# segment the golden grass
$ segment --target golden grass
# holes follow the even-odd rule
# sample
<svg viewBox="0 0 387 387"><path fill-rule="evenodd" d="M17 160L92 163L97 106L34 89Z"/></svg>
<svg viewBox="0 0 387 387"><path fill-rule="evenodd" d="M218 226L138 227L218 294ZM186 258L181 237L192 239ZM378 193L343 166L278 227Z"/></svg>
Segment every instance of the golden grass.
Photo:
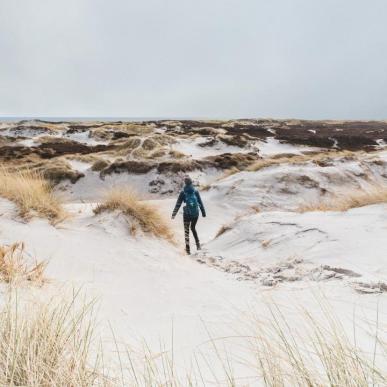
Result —
<svg viewBox="0 0 387 387"><path fill-rule="evenodd" d="M119 369L111 370L111 377L107 376L102 347L96 346L95 320L93 313L93 303L78 302L76 293L69 301L62 298L52 300L46 303L22 303L11 293L0 313L0 386L66 387L121 386L169 386L173 387L215 385L234 387L262 385L271 387L286 386L314 387L331 386L385 386L387 382L387 371L380 367L385 361L383 326L367 321L367 328L374 352L363 351L357 344L356 334L358 330L354 327L350 337L333 312L323 305L312 313L304 309L295 310L269 303L267 317L263 319L262 308L251 320L245 314L237 329L243 333L222 337L213 337L205 325L210 340L200 346L209 345L213 356L206 358L205 352L194 353L192 362L188 369L182 369L174 352L173 339L171 345L160 344L160 350L154 353L144 340L142 347L137 350L118 341L113 337ZM233 371L235 365L245 365L249 375L239 378ZM234 356L227 352L227 342L232 341L240 351ZM293 314L293 323L289 324L289 311Z"/></svg>
<svg viewBox="0 0 387 387"><path fill-rule="evenodd" d="M169 241L173 241L173 235L169 225L165 219L160 213L157 208L148 203L141 201L138 195L132 190L128 188L114 188L105 195L103 202L98 205L94 210L95 214L99 214L105 211L120 211L131 220L130 232L134 235L138 225L143 232L152 234L157 237L165 239Z"/></svg>
<svg viewBox="0 0 387 387"><path fill-rule="evenodd" d="M13 174L21 171L25 171L40 175L41 177L45 179L51 184L55 185L62 181L67 179L74 183L80 178L83 177L83 174L73 169L68 162L71 158L59 157L47 160L43 160L32 155L23 160L17 164L13 163L12 164L8 163L6 169L8 173Z"/></svg>
<svg viewBox="0 0 387 387"><path fill-rule="evenodd" d="M47 265L47 261L38 262L28 257L25 252L25 248L23 243L15 243L9 246L0 246L0 279L6 283L15 284L22 282L29 282L41 286L45 282L44 273Z"/></svg>
<svg viewBox="0 0 387 387"><path fill-rule="evenodd" d="M181 159L186 157L186 153L185 155L184 153L177 150L171 149L169 152L170 157L174 159Z"/></svg>
<svg viewBox="0 0 387 387"><path fill-rule="evenodd" d="M362 152L340 151L328 151L324 152L310 152L309 154L295 155L293 156L289 155L283 156L279 155L274 157L261 159L249 166L246 170L254 172L271 166L283 164L297 164L309 162L321 163L330 161L335 158L346 157L354 157L358 154L362 154Z"/></svg>
<svg viewBox="0 0 387 387"><path fill-rule="evenodd" d="M312 152L306 152L300 155L296 154L281 154L270 157L260 159L242 170L236 167L225 170L223 174L216 179L211 185L206 185L204 190L209 190L213 184L218 182L242 171L255 172L268 167L281 165L284 164L304 164L308 162L313 162L320 165L326 165L336 158L354 158L365 153L361 151L357 152L345 151L334 151L316 152Z"/></svg>
<svg viewBox="0 0 387 387"><path fill-rule="evenodd" d="M101 171L110 165L111 164L107 161L103 159L99 159L95 161L94 162L91 167L91 170L94 171Z"/></svg>
<svg viewBox="0 0 387 387"><path fill-rule="evenodd" d="M145 159L150 153L150 151L143 148L141 147L139 147L135 149L130 153L131 157L132 157L136 159Z"/></svg>
<svg viewBox="0 0 387 387"><path fill-rule="evenodd" d="M232 227L231 225L222 225L220 229L218 231L215 236L215 239L219 237L228 231L229 231L233 228Z"/></svg>
<svg viewBox="0 0 387 387"><path fill-rule="evenodd" d="M235 387L240 386L256 386L279 387L289 386L310 387L335 386L366 387L370 385L385 386L387 381L386 369L380 367L386 360L386 354L381 351L377 364L375 360L376 351L384 349L382 340L371 334L370 339L374 344L374 353L365 352L356 345L356 336L350 339L346 331L335 316L325 308L311 313L304 309L292 310L298 315L290 326L288 321L287 308L271 304L269 308L269 317L262 319L262 310L250 320L245 315L238 329L242 329L244 333L221 337L213 337L207 328L209 339L206 344L211 348L213 356L209 359L196 355L190 368L186 373L177 372L173 347L168 351L163 344L157 353L152 353L147 345L138 354L127 352L129 367L124 367L129 373L122 381L122 385L146 386L197 386L210 385ZM246 374L239 377L234 372L236 364L246 366ZM232 342L240 350L238 354L227 353L227 342ZM369 330L383 330L375 324Z"/></svg>
<svg viewBox="0 0 387 387"><path fill-rule="evenodd" d="M5 198L13 202L17 205L19 211L19 215L25 219L29 218L35 214L48 219L52 222L61 220L65 215L62 205L58 197L54 195L52 187L43 177L39 172L28 170L17 170L12 172L0 167L0 196Z"/></svg>
<svg viewBox="0 0 387 387"><path fill-rule="evenodd" d="M298 326L289 326L288 318L282 309L275 305L269 305L271 317L267 321L257 318L253 321L254 329L252 347L256 357L256 368L265 386L308 386L312 387L329 386L352 386L387 385L387 373L376 365L375 359L378 343L382 350L383 346L377 338L371 336L370 340L375 342L374 353L365 352L356 345L356 337L350 339L346 331L330 308L324 305L320 304L322 316L317 316L304 309L299 311L300 320ZM385 363L385 352L381 362ZM355 331L356 321L353 321ZM376 331L380 328L376 325Z"/></svg>
<svg viewBox="0 0 387 387"><path fill-rule="evenodd" d="M92 353L91 349L93 334L92 304L75 307L75 300L66 301L62 300L45 303L28 303L24 305L13 294L2 309L0 315L0 386L65 387L76 387L107 386L105 379L98 370L100 366L100 357L98 353Z"/></svg>
<svg viewBox="0 0 387 387"><path fill-rule="evenodd" d="M376 186L367 191L349 192L340 196L336 196L313 203L307 203L300 206L296 211L300 213L318 211L324 212L327 211L334 211L343 212L353 208L361 207L369 205L378 204L387 202L387 187Z"/></svg>
<svg viewBox="0 0 387 387"><path fill-rule="evenodd" d="M269 247L272 241L273 240L268 239L270 240L265 240L261 241L261 246L265 249Z"/></svg>
<svg viewBox="0 0 387 387"><path fill-rule="evenodd" d="M216 234L214 239L215 239L219 237L225 233L233 229L235 225L236 222L249 215L252 215L260 212L260 208L254 205L250 207L247 210L240 213L234 217L233 221L228 224L225 224L221 226L221 227Z"/></svg>
<svg viewBox="0 0 387 387"><path fill-rule="evenodd" d="M159 146L155 148L146 156L146 158L153 159L164 157L167 153L167 151L166 147L160 146Z"/></svg>

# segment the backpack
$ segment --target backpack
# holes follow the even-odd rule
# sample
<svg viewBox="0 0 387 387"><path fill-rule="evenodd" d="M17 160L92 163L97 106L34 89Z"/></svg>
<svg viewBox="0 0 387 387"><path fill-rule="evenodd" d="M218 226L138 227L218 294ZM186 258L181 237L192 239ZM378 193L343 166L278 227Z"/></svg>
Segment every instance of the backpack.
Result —
<svg viewBox="0 0 387 387"><path fill-rule="evenodd" d="M199 216L199 206L196 194L196 191L193 189L186 189L184 190L185 196L185 201L186 205L185 208L185 212L189 217L194 218Z"/></svg>

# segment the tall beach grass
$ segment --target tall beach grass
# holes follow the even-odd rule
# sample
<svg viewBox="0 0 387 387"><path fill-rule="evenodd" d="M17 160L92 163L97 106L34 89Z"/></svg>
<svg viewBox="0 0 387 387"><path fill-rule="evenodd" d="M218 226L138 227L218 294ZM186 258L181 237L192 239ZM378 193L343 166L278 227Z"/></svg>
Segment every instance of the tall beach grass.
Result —
<svg viewBox="0 0 387 387"><path fill-rule="evenodd" d="M131 189L122 187L124 188L114 188L106 193L101 203L94 210L95 214L99 214L103 212L121 211L126 216L130 219L130 232L134 235L139 227L143 232L152 234L157 237L165 239L169 241L173 241L173 234L167 221L155 206L152 205L141 200L140 196Z"/></svg>
<svg viewBox="0 0 387 387"><path fill-rule="evenodd" d="M44 274L47 265L47 261L38 261L26 255L24 243L19 243L15 243L8 246L0 245L0 280L10 284L18 284L22 282L30 282L37 285L42 285L46 280Z"/></svg>
<svg viewBox="0 0 387 387"><path fill-rule="evenodd" d="M318 202L306 203L302 205L298 208L298 212L304 212L319 211L323 212L328 211L336 211L341 212L349 210L349 209L361 207L369 205L385 203L387 202L387 187L375 185L366 190L353 191L330 197L329 199L325 199Z"/></svg>
<svg viewBox="0 0 387 387"><path fill-rule="evenodd" d="M39 172L28 170L20 170L10 171L3 167L0 167L0 197L3 197L15 203L19 211L19 215L25 219L29 219L31 216L36 215L47 218L52 222L58 221L66 215L60 200L53 192L51 185L43 177Z"/></svg>
<svg viewBox="0 0 387 387"><path fill-rule="evenodd" d="M137 351L116 339L113 332L113 344L108 353L98 344L93 302L87 303L76 294L68 300L64 298L54 298L47 302L20 302L13 292L0 311L0 385L9 386L59 387L126 386L146 387L161 386L175 387L196 386L259 386L276 387L295 386L306 387L339 386L362 387L387 385L386 348L380 333L384 328L377 322L370 328L373 333L369 338L372 349L369 353L356 344L356 335L346 331L334 313L325 309L317 311L300 310L297 322L288 320L287 310L272 303L269 307L270 314L263 318L261 312L251 318L244 316L242 321L244 333L228 337L217 337L210 334L207 343L212 349L211 358L201 357L198 352L193 352L191 365L185 369L175 350L173 340L167 345L163 344L157 352L152 351L145 341ZM245 358L239 353L227 353L225 341L237 341L237 347L246 349ZM238 364L243 364L246 376L234 371ZM104 359L114 356L113 363L106 364Z"/></svg>

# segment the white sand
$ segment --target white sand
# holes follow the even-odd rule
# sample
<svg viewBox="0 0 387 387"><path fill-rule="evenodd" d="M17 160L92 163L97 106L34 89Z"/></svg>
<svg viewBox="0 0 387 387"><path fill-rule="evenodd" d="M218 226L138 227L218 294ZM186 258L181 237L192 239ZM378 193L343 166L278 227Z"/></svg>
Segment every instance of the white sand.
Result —
<svg viewBox="0 0 387 387"><path fill-rule="evenodd" d="M71 161L72 167L87 174L76 184L65 183L61 187L67 191L68 209L74 216L55 228L39 218L26 223L17 218L14 207L7 200L0 200L0 243L25 242L27 251L39 259L49 259L48 274L52 282L41 290L43 296L55 293L65 285L82 286L87 294L99 298L101 327L106 338L110 337L107 321L111 323L119 341L132 344L143 337L156 352L162 341L170 350L172 326L174 353L181 373L196 354L203 353L216 372L222 373L208 342L209 332L215 337L234 336L244 330L247 316L253 308L260 316L266 316L265 300L279 304L286 309L289 324L296 327L300 317L294 305L302 305L318 315L322 311L316 306L315 293L324 293L348 332L352 333L354 308L362 323L376 320L376 308L384 322L387 315L387 294L373 285L387 282L387 206L382 204L355 209L345 212L310 213L300 214L290 211L306 201L320 200L325 194L320 190L336 191L370 187L374 182L384 184L385 166L365 162L347 161L324 167L313 164L273 167L256 172L242 172L218 181L209 192L201 193L209 216L199 220L198 231L203 243L203 251L188 258L184 253L181 215L171 225L176 233L177 247L147 235L129 236L127 219L117 214L93 215L92 208L106 187L129 184L145 194L150 180L156 177L155 171L143 176L115 175L101 180L98 174L90 171L88 164ZM222 341L221 348L234 357L249 358L239 339ZM295 152L300 150L270 141L261 146L261 152L267 154ZM158 195L153 201L166 216L170 216L176 197ZM364 331L359 331L359 344L372 351L373 342ZM249 376L252 371L235 362L234 369L236 376ZM197 155L200 147L195 143L179 147ZM215 239L216 234L223 224L231 225L232 229ZM257 214L251 211L253 205L260 205L265 211ZM205 174L196 174L196 178L203 182ZM205 376L214 380L208 369ZM387 154L380 152L381 159Z"/></svg>

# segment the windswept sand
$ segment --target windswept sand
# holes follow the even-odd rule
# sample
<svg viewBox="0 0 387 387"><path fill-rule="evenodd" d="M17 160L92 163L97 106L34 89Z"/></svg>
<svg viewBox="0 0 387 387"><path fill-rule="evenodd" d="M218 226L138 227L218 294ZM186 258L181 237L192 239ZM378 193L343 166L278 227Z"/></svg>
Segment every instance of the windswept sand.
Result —
<svg viewBox="0 0 387 387"><path fill-rule="evenodd" d="M241 335L246 334L246 323L253 312L263 318L270 315L265 304L278 305L285 311L288 325L298 327L300 306L318 315L322 313L316 300L323 296L330 304L350 335L356 322L362 327L358 332L358 345L372 353L374 343L367 330L378 318L384 328L387 315L387 204L381 203L341 212L296 212L301 204L334 199L348 192L357 192L385 186L387 173L387 152L381 149L346 157L335 157L329 154L329 160L319 164L311 161L299 163L284 162L253 172L241 171L228 175L214 168L196 170L191 173L197 183L211 186L202 193L208 216L200 219L197 227L204 249L190 256L184 255L181 213L172 223L170 218L183 172L162 174L154 170L141 174L134 174L124 171L101 178L100 173L91 170L91 162L72 159L71 167L85 175L74 184L66 180L56 186L56 192L63 196L70 217L54 227L45 219L35 218L27 222L18 216L16 207L6 199L0 199L0 244L7 244L23 240L29 255L49 260L46 275L52 280L41 289L20 288L21 297L45 297L81 286L89 298L98 298L100 330L107 346L114 353L110 324L119 342L139 348L145 339L152 351L173 350L179 372L184 373L195 357L201 363L208 385L216 379L212 373L220 375L222 371L209 338L218 338L222 353L228 353L236 377L247 377L244 385L257 385L244 361L252 360ZM141 193L144 199L157 207L172 229L177 241L176 245L140 232L132 236L128 231L130 220L117 212L95 215L93 211L108 188L128 185ZM240 149L242 154L256 147L264 158L286 153L298 154L317 149L289 143L285 144L271 137L254 140L248 148ZM235 145L220 144L218 148L203 148L198 145L205 138L186 136L172 146L199 159L222 152L235 153ZM71 138L83 144L88 137L83 133ZM23 136L34 139L34 134L24 131ZM3 286L2 293L6 297L7 288ZM216 237L223 225L224 232ZM152 193L151 187L161 187Z"/></svg>

